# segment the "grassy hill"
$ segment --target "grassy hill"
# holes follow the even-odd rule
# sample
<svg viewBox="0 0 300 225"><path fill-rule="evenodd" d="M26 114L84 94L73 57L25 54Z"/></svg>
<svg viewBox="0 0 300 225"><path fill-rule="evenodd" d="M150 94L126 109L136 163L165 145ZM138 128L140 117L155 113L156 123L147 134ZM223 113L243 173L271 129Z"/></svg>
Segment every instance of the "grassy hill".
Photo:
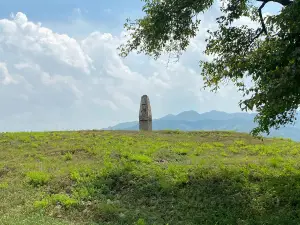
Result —
<svg viewBox="0 0 300 225"><path fill-rule="evenodd" d="M241 225L254 224L300 224L300 144L290 140L274 139L257 140L246 134L230 132L186 132L164 131L147 133L112 131L82 131L76 132L16 133L0 133L0 224L121 224L189 225L194 224L237 224Z"/></svg>

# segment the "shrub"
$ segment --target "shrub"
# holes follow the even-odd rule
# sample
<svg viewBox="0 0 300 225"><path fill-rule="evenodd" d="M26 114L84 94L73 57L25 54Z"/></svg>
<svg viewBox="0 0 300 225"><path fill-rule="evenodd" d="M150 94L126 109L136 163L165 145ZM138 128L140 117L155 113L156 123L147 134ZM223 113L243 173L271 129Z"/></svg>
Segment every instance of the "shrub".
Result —
<svg viewBox="0 0 300 225"><path fill-rule="evenodd" d="M65 208L69 208L78 204L78 202L76 199L72 198L69 196L65 194L55 194L50 196L49 196L45 198L40 201L35 201L34 203L34 207L39 208L46 208L51 205L56 205L58 204L64 207Z"/></svg>
<svg viewBox="0 0 300 225"><path fill-rule="evenodd" d="M58 203L65 207L65 208L69 208L70 207L78 204L78 201L77 200L72 198L65 194L54 194L56 195L52 195L51 198L52 204L56 204Z"/></svg>
<svg viewBox="0 0 300 225"><path fill-rule="evenodd" d="M72 154L69 152L67 152L63 157L64 161L68 161L72 160Z"/></svg>
<svg viewBox="0 0 300 225"><path fill-rule="evenodd" d="M30 171L32 172L28 172L26 175L28 179L28 182L32 185L36 187L41 186L47 184L50 179L50 175L44 172L40 171Z"/></svg>

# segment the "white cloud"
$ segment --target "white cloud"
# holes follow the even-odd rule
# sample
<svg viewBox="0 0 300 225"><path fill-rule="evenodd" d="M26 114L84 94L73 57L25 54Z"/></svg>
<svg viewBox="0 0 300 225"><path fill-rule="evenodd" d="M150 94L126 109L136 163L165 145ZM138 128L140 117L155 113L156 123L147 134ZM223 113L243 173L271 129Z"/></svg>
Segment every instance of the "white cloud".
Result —
<svg viewBox="0 0 300 225"><path fill-rule="evenodd" d="M11 84L16 83L16 82L9 73L5 63L0 63L0 79L1 77L0 83L3 85L7 85Z"/></svg>
<svg viewBox="0 0 300 225"><path fill-rule="evenodd" d="M0 19L0 124L1 130L81 129L100 128L105 127L117 122L137 120L140 96L148 93L152 105L154 117L160 117L170 113L178 113L184 110L196 110L202 112L214 109L231 112L238 111L238 101L240 96L235 89L229 86L222 89L219 94L214 94L207 91L199 91L203 84L198 63L199 59L206 57L203 55L205 34L201 33L193 40L189 49L182 57L178 63L166 66L167 58L163 57L157 61L152 60L145 56L133 54L124 60L120 58L116 49L122 40L122 33L118 36L103 32L96 31L81 39L72 38L66 34L60 34L37 23L29 21L24 13L18 13L10 19ZM205 19L202 29L210 26L209 19Z"/></svg>
<svg viewBox="0 0 300 225"><path fill-rule="evenodd" d="M82 10L79 8L74 8L73 11L73 13L79 16L83 15L82 14Z"/></svg>

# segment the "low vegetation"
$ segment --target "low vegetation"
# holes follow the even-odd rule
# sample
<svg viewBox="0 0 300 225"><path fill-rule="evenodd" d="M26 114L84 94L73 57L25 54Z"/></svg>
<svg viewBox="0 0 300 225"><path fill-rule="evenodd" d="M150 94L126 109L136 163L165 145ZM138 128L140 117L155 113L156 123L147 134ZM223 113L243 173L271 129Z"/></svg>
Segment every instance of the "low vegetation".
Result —
<svg viewBox="0 0 300 225"><path fill-rule="evenodd" d="M99 224L173 225L212 224L237 224L241 225L254 224L300 224L300 144L286 139L254 139L246 134L230 132L188 132L170 131L150 132L90 131L72 132L0 133L0 224L88 224L92 225Z"/></svg>

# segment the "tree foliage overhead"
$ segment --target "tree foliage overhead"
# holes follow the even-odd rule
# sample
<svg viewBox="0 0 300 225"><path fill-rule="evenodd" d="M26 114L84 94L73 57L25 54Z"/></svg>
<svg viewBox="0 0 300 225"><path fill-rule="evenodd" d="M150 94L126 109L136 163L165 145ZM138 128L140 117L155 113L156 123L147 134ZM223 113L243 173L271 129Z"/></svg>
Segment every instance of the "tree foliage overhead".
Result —
<svg viewBox="0 0 300 225"><path fill-rule="evenodd" d="M263 133L269 134L271 128L277 129L281 126L293 123L300 101L300 0L276 0L272 1L266 0L218 0L222 3L220 7L221 15L216 20L218 28L212 32L208 30L209 36L206 42L205 54L213 56L213 61L200 61L201 73L205 82L204 87L216 91L220 88L220 84L228 80L232 81L243 94L245 99L240 101L241 110L256 110L258 113L255 119L259 126L252 130L252 134L257 135ZM189 44L191 38L195 37L199 30L200 19L196 17L213 6L215 0L144 0L143 11L146 13L144 17L133 21L127 20L125 27L129 34L129 40L119 48L121 56L126 57L130 52L135 51L157 58L164 53L175 53L179 56L185 51ZM262 10L267 4L274 4L274 2L282 5L281 11L275 15L263 15ZM255 29L247 25L235 25L235 21L245 16L260 25ZM252 80L252 86L246 86L244 81L247 76Z"/></svg>

